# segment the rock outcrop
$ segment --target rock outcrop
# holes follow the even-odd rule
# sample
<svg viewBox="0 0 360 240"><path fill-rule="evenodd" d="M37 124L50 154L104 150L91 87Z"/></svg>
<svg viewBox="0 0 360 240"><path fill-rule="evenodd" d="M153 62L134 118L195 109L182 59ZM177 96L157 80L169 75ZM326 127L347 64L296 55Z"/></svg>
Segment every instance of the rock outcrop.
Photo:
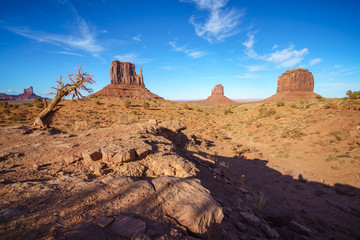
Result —
<svg viewBox="0 0 360 240"><path fill-rule="evenodd" d="M116 60L111 63L110 72L110 84L105 87L101 90L93 94L94 95L102 97L117 97L124 98L147 99L155 99L162 100L164 99L146 89L145 86L142 73L142 69L140 66L140 75L136 74L135 65L129 62L121 62Z"/></svg>
<svg viewBox="0 0 360 240"><path fill-rule="evenodd" d="M135 69L135 65L129 62L125 62L113 61L111 64L111 70L110 74L111 84L116 84L133 85L145 87L143 80L142 72L142 68L140 66L140 76L136 74Z"/></svg>
<svg viewBox="0 0 360 240"><path fill-rule="evenodd" d="M314 86L314 78L311 72L307 69L299 68L295 68L297 69L288 70L280 76L279 75L278 80L277 93L269 98L265 99L265 101L289 101L296 100L302 97L314 98L318 95L313 92Z"/></svg>
<svg viewBox="0 0 360 240"><path fill-rule="evenodd" d="M221 84L217 84L213 89L211 94L206 100L202 101L203 103L216 104L232 104L235 102L230 99L224 96L224 89L222 85Z"/></svg>
<svg viewBox="0 0 360 240"><path fill-rule="evenodd" d="M17 95L9 95L1 93L0 94L0 100L29 100L37 98L44 98L39 96L35 94L34 94L32 86L28 87L30 88L24 89L24 93Z"/></svg>
<svg viewBox="0 0 360 240"><path fill-rule="evenodd" d="M292 91L306 91L313 92L314 86L314 79L312 74L309 70L300 68L296 68L296 69L289 70L287 71L278 78L278 81L277 92Z"/></svg>

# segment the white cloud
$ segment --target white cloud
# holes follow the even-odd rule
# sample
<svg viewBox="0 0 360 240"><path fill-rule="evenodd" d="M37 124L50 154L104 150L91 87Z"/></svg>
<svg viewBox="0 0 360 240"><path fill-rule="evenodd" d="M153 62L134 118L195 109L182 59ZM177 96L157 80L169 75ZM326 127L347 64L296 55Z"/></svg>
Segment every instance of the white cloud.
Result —
<svg viewBox="0 0 360 240"><path fill-rule="evenodd" d="M262 71L266 69L266 66L264 65L248 65L250 66L245 66L245 68L246 68L248 72L253 72Z"/></svg>
<svg viewBox="0 0 360 240"><path fill-rule="evenodd" d="M323 61L322 60L321 58L317 58L315 59L310 60L309 64L307 65L311 66L315 65Z"/></svg>
<svg viewBox="0 0 360 240"><path fill-rule="evenodd" d="M304 56L308 54L308 50L309 49L305 48L298 50L294 50L295 47L292 43L288 48L280 50L276 50L276 51L266 55L260 55L254 50L255 38L255 34L250 32L247 34L248 38L249 39L242 44L246 47L245 52L248 57L252 59L268 61L276 64L278 68L285 67L283 68L292 67L298 64L302 61Z"/></svg>
<svg viewBox="0 0 360 240"><path fill-rule="evenodd" d="M200 51L192 49L189 49L185 46L178 46L176 45L176 41L170 41L169 44L173 49L174 51L178 52L182 52L195 59L202 57L208 54L208 53L204 51Z"/></svg>
<svg viewBox="0 0 360 240"><path fill-rule="evenodd" d="M75 53L71 52L63 51L57 51L59 52L55 52L57 53L69 55L79 56L82 57L82 55L80 54Z"/></svg>
<svg viewBox="0 0 360 240"><path fill-rule="evenodd" d="M153 59L141 58L139 58L137 53L126 53L128 54L118 55L114 56L114 58L122 62L129 62L138 64L142 64L147 63L153 61Z"/></svg>
<svg viewBox="0 0 360 240"><path fill-rule="evenodd" d="M141 39L141 35L139 33L138 35L133 37L132 39L135 41L139 42L143 39Z"/></svg>
<svg viewBox="0 0 360 240"><path fill-rule="evenodd" d="M0 93L13 94L23 93L21 92L23 91L14 90L10 89L4 90L0 89Z"/></svg>
<svg viewBox="0 0 360 240"><path fill-rule="evenodd" d="M275 44L272 48L273 49L277 49L279 46Z"/></svg>
<svg viewBox="0 0 360 240"><path fill-rule="evenodd" d="M235 75L234 78L241 79L258 79L260 76L253 73L252 73L247 72L247 73L242 74L244 75Z"/></svg>
<svg viewBox="0 0 360 240"><path fill-rule="evenodd" d="M35 31L23 26L19 27L7 26L2 27L14 33L41 43L47 43L62 47L66 49L70 47L70 48L82 50L86 51L90 53L94 56L98 56L103 49L103 47L98 43L96 39L96 35L95 31L90 29L90 26L86 22L86 21L79 16L74 8L72 9L76 18L76 24L77 30L75 35L70 35L50 33L39 31Z"/></svg>
<svg viewBox="0 0 360 240"><path fill-rule="evenodd" d="M240 11L235 8L225 8L229 0L180 0L180 2L191 2L195 3L198 10L207 11L210 13L206 18L199 21L195 15L191 16L189 20L194 27L197 35L205 39L211 43L215 41L222 41L226 38L238 33L238 26L240 22L240 18L245 15L245 10Z"/></svg>

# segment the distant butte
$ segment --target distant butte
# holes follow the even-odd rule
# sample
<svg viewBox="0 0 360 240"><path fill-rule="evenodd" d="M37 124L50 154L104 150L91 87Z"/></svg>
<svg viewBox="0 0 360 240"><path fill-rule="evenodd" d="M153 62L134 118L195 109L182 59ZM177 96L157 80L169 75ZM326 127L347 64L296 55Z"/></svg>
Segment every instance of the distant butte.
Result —
<svg viewBox="0 0 360 240"><path fill-rule="evenodd" d="M278 80L277 93L270 97L264 100L267 101L291 101L300 99L301 97L314 98L319 94L313 93L314 85L314 78L312 73L307 69L299 68L295 68L297 69L288 70L280 76L279 75Z"/></svg>
<svg viewBox="0 0 360 240"><path fill-rule="evenodd" d="M163 98L151 92L145 88L142 72L142 68L140 66L140 76L136 74L135 69L135 65L129 62L121 62L116 60L111 63L110 72L110 81L111 83L99 91L93 94L94 95L102 97L113 97L124 98L147 99L156 99L163 100Z"/></svg>
<svg viewBox="0 0 360 240"><path fill-rule="evenodd" d="M0 100L31 100L37 98L44 98L39 96L35 94L34 94L32 86L28 87L30 88L24 89L24 93L17 95L9 95L2 93L0 93Z"/></svg>
<svg viewBox="0 0 360 240"><path fill-rule="evenodd" d="M217 84L213 89L211 94L206 100L202 101L203 103L214 104L231 104L235 103L235 102L228 98L224 96L224 89L222 85L221 84Z"/></svg>

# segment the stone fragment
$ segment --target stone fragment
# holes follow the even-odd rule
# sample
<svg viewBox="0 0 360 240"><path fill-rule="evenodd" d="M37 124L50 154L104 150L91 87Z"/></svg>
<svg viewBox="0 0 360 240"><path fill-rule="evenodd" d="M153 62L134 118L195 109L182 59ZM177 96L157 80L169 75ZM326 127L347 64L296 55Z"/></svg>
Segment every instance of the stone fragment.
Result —
<svg viewBox="0 0 360 240"><path fill-rule="evenodd" d="M178 122L164 121L159 121L157 124L158 126L162 128L167 129L175 133L178 133L187 128L185 125Z"/></svg>
<svg viewBox="0 0 360 240"><path fill-rule="evenodd" d="M179 178L167 176L163 176L152 180L154 186L159 200L162 204L163 209L166 213L168 215L175 219L182 225L188 228L189 231L196 234L204 234L207 232L213 232L217 225L221 223L224 216L221 207L211 196L208 190L201 186L201 185L198 179Z"/></svg>
<svg viewBox="0 0 360 240"><path fill-rule="evenodd" d="M236 226L237 229L243 232L247 230L247 226L244 224L240 222L236 222L235 226Z"/></svg>
<svg viewBox="0 0 360 240"><path fill-rule="evenodd" d="M119 215L111 225L111 231L116 235L127 237L137 236L141 234L145 233L146 227L146 225L144 221L131 217L123 215Z"/></svg>
<svg viewBox="0 0 360 240"><path fill-rule="evenodd" d="M109 217L101 217L97 218L93 221L100 226L100 227L105 228L109 225L114 221L114 219Z"/></svg>
<svg viewBox="0 0 360 240"><path fill-rule="evenodd" d="M290 229L300 234L308 236L311 236L312 231L308 228L298 223L293 220L291 220L290 225Z"/></svg>
<svg viewBox="0 0 360 240"><path fill-rule="evenodd" d="M102 155L100 151L98 150L92 151L94 150L87 150L83 152L82 151L82 156L85 162L86 161L97 161L101 159L102 157Z"/></svg>
<svg viewBox="0 0 360 240"><path fill-rule="evenodd" d="M250 213L246 212L240 212L240 214L248 224L249 224L256 227L257 226L259 225L260 221L260 219L256 216Z"/></svg>
<svg viewBox="0 0 360 240"><path fill-rule="evenodd" d="M277 231L269 226L268 224L262 223L260 226L261 229L268 238L273 239L278 239L280 236Z"/></svg>

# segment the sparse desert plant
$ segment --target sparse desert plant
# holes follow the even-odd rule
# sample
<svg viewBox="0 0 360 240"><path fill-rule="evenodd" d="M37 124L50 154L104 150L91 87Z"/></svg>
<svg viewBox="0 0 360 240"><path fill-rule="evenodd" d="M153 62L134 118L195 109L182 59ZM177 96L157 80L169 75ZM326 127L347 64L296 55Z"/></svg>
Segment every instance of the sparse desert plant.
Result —
<svg viewBox="0 0 360 240"><path fill-rule="evenodd" d="M3 108L8 108L9 105L7 101L0 101L0 106Z"/></svg>
<svg viewBox="0 0 360 240"><path fill-rule="evenodd" d="M226 108L228 109L224 109L224 114L227 115L231 113L233 113L231 109L232 108Z"/></svg>
<svg viewBox="0 0 360 240"><path fill-rule="evenodd" d="M286 128L285 129L282 134L281 137L283 138L294 139L298 139L305 135L301 130L299 130L298 126L290 126Z"/></svg>
<svg viewBox="0 0 360 240"><path fill-rule="evenodd" d="M34 124L43 127L47 127L50 123L55 108L62 99L72 93L72 99L79 99L83 97L80 91L81 90L91 93L93 89L89 89L86 85L88 84L92 84L95 82L92 78L92 75L85 72L82 72L82 68L79 66L76 74L68 74L67 78L69 79L69 83L64 83L62 80L62 75L57 82L57 87L52 87L57 90L57 91L55 96L48 106L35 118Z"/></svg>
<svg viewBox="0 0 360 240"><path fill-rule="evenodd" d="M35 98L34 101L34 106L38 108L43 108L44 106L44 104L41 98Z"/></svg>
<svg viewBox="0 0 360 240"><path fill-rule="evenodd" d="M277 105L277 107L280 107L285 106L285 102L278 102Z"/></svg>
<svg viewBox="0 0 360 240"><path fill-rule="evenodd" d="M321 96L322 95L317 94L316 97L316 99L320 101L324 101L326 99Z"/></svg>
<svg viewBox="0 0 360 240"><path fill-rule="evenodd" d="M27 108L33 107L33 105L31 104L27 104L26 107Z"/></svg>
<svg viewBox="0 0 360 240"><path fill-rule="evenodd" d="M15 105L10 105L10 108L13 109L18 109L20 105L18 104L13 104Z"/></svg>
<svg viewBox="0 0 360 240"><path fill-rule="evenodd" d="M124 102L124 106L125 108L129 108L131 105L131 101L128 99L127 98Z"/></svg>
<svg viewBox="0 0 360 240"><path fill-rule="evenodd" d="M264 197L264 191L262 191L258 194L257 198L254 201L252 205L255 210L260 213L263 209L266 203L266 199Z"/></svg>
<svg viewBox="0 0 360 240"><path fill-rule="evenodd" d="M10 110L6 108L7 109L3 109L3 113L7 113L5 114L10 113Z"/></svg>
<svg viewBox="0 0 360 240"><path fill-rule="evenodd" d="M190 108L188 104L185 104L184 107L184 109L188 110L192 110L192 108Z"/></svg>
<svg viewBox="0 0 360 240"><path fill-rule="evenodd" d="M299 105L298 108L305 109L309 108L311 105L309 98L305 97L301 97L299 101Z"/></svg>
<svg viewBox="0 0 360 240"><path fill-rule="evenodd" d="M97 105L101 105L101 103L98 99L97 101L95 101L96 106Z"/></svg>
<svg viewBox="0 0 360 240"><path fill-rule="evenodd" d="M259 110L259 118L263 118L268 117L276 113L276 110L272 108L268 109L265 107L261 107Z"/></svg>
<svg viewBox="0 0 360 240"><path fill-rule="evenodd" d="M146 101L145 100L142 104L142 107L145 109L149 109L150 108L150 104Z"/></svg>
<svg viewBox="0 0 360 240"><path fill-rule="evenodd" d="M351 136L348 133L340 130L336 131L333 131L329 133L330 135L335 137L335 139L339 141L348 139Z"/></svg>
<svg viewBox="0 0 360 240"><path fill-rule="evenodd" d="M96 95L90 95L89 98L92 99L97 99L99 97Z"/></svg>

